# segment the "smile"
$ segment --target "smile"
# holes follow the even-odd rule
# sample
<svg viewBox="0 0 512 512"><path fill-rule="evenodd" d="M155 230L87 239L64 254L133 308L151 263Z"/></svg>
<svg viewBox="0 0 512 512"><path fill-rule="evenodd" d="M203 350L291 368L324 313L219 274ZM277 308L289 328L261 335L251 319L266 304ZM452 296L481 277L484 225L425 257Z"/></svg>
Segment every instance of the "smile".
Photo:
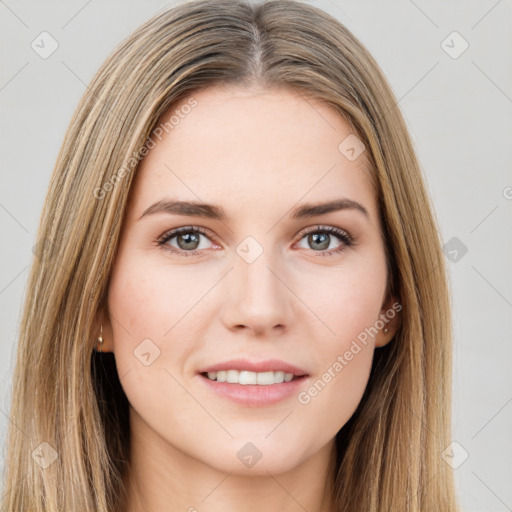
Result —
<svg viewBox="0 0 512 512"><path fill-rule="evenodd" d="M233 384L250 385L260 385L264 386L269 385L292 381L294 378L294 374L281 371L277 371L255 372L242 370L242 371L229 369L231 370L226 370L207 372L206 376L211 380L219 382L225 382Z"/></svg>
<svg viewBox="0 0 512 512"><path fill-rule="evenodd" d="M305 382L310 379L306 375L298 376L289 373L279 372L255 372L231 370L198 374L201 380L214 395L216 395L247 407L258 407L269 406L296 395L305 387ZM220 379L229 377L232 382L217 380L220 374ZM291 380L283 380L286 374L288 379L292 376ZM257 383L261 379L262 384Z"/></svg>

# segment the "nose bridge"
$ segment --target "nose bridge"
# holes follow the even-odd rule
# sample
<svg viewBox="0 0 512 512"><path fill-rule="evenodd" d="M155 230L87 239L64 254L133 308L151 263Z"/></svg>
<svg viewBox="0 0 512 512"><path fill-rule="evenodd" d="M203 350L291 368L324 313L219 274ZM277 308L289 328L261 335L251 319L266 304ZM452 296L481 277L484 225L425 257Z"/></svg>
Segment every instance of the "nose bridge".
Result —
<svg viewBox="0 0 512 512"><path fill-rule="evenodd" d="M228 281L228 296L227 307L229 311L227 321L233 326L242 325L257 330L271 329L278 325L283 327L289 324L290 306L289 302L291 294L283 282L287 282L285 276L280 276L280 266L271 250L266 250L254 237L247 237L237 248L232 272Z"/></svg>

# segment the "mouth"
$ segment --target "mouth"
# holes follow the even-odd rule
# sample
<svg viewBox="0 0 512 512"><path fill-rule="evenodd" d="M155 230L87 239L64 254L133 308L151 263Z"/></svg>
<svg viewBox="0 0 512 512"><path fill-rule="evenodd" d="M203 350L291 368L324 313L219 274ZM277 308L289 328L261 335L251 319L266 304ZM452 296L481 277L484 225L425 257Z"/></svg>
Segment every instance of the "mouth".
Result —
<svg viewBox="0 0 512 512"><path fill-rule="evenodd" d="M261 386L267 386L295 381L307 377L306 374L301 375L280 371L275 371L255 372L243 370L224 370L199 373L200 375L212 381L223 383L244 385Z"/></svg>
<svg viewBox="0 0 512 512"><path fill-rule="evenodd" d="M204 372L199 372L198 375L209 391L224 399L228 399L238 405L249 408L270 406L293 397L305 386L305 382L309 375L301 375L280 371L272 371L256 372L230 369Z"/></svg>

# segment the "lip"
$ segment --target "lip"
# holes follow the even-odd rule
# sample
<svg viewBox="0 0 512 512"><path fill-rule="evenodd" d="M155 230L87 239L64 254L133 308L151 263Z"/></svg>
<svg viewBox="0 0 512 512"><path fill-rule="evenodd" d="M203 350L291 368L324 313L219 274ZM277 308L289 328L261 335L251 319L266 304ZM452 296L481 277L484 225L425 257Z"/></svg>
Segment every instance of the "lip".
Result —
<svg viewBox="0 0 512 512"><path fill-rule="evenodd" d="M197 371L199 374L203 373L226 370L232 369L241 371L245 370L255 372L280 371L287 373L292 373L295 377L308 376L306 371L296 366L277 359L270 359L258 362L245 359L233 359L203 368ZM251 385L247 386L240 385L244 387L251 387ZM270 385L265 387L271 387L276 385Z"/></svg>
<svg viewBox="0 0 512 512"><path fill-rule="evenodd" d="M274 404L299 393L300 389L309 378L305 375L294 379L292 381L268 385L245 385L214 381L203 375L199 375L200 380L204 382L209 389L221 397L229 399L239 405L250 407L259 407L268 406Z"/></svg>

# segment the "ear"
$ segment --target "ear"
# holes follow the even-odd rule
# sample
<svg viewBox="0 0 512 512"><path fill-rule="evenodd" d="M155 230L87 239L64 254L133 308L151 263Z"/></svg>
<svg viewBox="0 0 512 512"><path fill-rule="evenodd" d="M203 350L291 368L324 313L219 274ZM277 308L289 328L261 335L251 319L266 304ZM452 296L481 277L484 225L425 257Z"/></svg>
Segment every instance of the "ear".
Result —
<svg viewBox="0 0 512 512"><path fill-rule="evenodd" d="M383 303L379 317L382 323L382 328L379 329L377 334L375 337L375 347L382 347L389 343L392 340L401 324L401 312L403 308L397 297L388 294L387 298Z"/></svg>
<svg viewBox="0 0 512 512"><path fill-rule="evenodd" d="M113 352L113 332L109 314L106 308L100 308L95 319L93 331L93 342L94 350L101 352ZM103 343L99 343L98 338L101 336Z"/></svg>

